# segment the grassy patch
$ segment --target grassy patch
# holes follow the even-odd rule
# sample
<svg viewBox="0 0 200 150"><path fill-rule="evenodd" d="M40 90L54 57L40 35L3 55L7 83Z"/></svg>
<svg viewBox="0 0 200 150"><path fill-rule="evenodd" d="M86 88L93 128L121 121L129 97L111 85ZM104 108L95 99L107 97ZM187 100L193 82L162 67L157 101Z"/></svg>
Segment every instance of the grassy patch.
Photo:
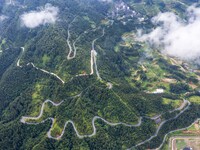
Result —
<svg viewBox="0 0 200 150"><path fill-rule="evenodd" d="M42 64L44 65L48 63L50 59L50 57L49 57L45 54L42 58Z"/></svg>
<svg viewBox="0 0 200 150"><path fill-rule="evenodd" d="M54 121L53 127L51 133L51 134L53 137L57 137L61 135L59 134L61 134L63 129L58 125L56 119Z"/></svg>
<svg viewBox="0 0 200 150"><path fill-rule="evenodd" d="M36 83L33 94L32 95L32 101L33 99L32 103L35 104L39 103L38 102L39 99L39 102L42 98L41 93L42 88L43 88L41 84L37 83Z"/></svg>
<svg viewBox="0 0 200 150"><path fill-rule="evenodd" d="M176 140L176 146L178 150L182 150L185 146L186 148L186 144L184 140Z"/></svg>
<svg viewBox="0 0 200 150"><path fill-rule="evenodd" d="M189 98L189 101L193 103L200 104L200 97L198 96L193 96Z"/></svg>
<svg viewBox="0 0 200 150"><path fill-rule="evenodd" d="M6 40L4 39L3 39L0 45L0 51L2 51L2 45L6 44Z"/></svg>
<svg viewBox="0 0 200 150"><path fill-rule="evenodd" d="M93 21L87 16L83 16L83 19L89 22L90 23L92 28L96 28L96 23Z"/></svg>
<svg viewBox="0 0 200 150"><path fill-rule="evenodd" d="M175 108L177 108L181 105L182 101L183 100L175 100L164 98L163 99L162 104L166 105L170 105Z"/></svg>

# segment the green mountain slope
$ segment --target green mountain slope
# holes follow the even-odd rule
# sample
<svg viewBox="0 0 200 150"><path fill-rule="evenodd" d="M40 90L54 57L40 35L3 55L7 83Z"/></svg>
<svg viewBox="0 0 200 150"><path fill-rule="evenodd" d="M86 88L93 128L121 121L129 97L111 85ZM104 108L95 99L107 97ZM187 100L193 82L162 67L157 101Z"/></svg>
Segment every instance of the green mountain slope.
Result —
<svg viewBox="0 0 200 150"><path fill-rule="evenodd" d="M0 149L108 149L143 149L159 147L165 135L172 130L188 126L200 116L199 104L187 101L188 97L194 95L198 96L199 80L198 70L192 71L183 64L193 67L175 58L169 57L152 48L147 44L136 40L137 30L141 28L148 32L153 26L150 20L156 13L173 10L180 16L193 1L180 1L134 0L124 0L124 5L129 8L126 12L121 11L116 15L116 5L122 2L116 0L112 3L95 0L45 0L35 1L17 0L13 1L0 1L0 13L8 17L0 23L0 130ZM47 3L59 9L57 21L53 24L46 23L35 28L27 28L21 24L21 15L28 12L42 11Z"/></svg>

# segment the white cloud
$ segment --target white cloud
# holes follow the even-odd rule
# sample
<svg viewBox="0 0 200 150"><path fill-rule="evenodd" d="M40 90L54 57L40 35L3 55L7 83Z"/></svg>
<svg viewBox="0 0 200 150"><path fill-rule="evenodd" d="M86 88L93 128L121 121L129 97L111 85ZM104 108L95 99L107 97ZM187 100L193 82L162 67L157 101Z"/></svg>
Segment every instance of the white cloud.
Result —
<svg viewBox="0 0 200 150"><path fill-rule="evenodd" d="M8 18L8 17L4 15L0 15L0 22L1 22Z"/></svg>
<svg viewBox="0 0 200 150"><path fill-rule="evenodd" d="M44 8L42 8L38 11L31 11L27 13L23 13L25 14L21 15L21 19L22 25L27 27L28 28L33 28L37 27L41 25L50 24L54 24L58 18L58 14L59 10L58 8L53 6L50 4L46 4Z"/></svg>
<svg viewBox="0 0 200 150"><path fill-rule="evenodd" d="M15 1L13 0L6 0L6 4L9 5L14 5L15 3Z"/></svg>
<svg viewBox="0 0 200 150"><path fill-rule="evenodd" d="M160 13L152 19L153 24L156 25L156 28L152 30L153 31L148 34L142 34L138 36L138 40L142 41L146 41L155 46L158 48L162 49L162 52L169 54L169 55L179 57L179 58L184 60L191 61L198 59L200 56L200 8L197 8L194 4L187 9L187 19L185 20L182 19L173 13L169 12L164 13Z"/></svg>
<svg viewBox="0 0 200 150"><path fill-rule="evenodd" d="M113 1L111 0L99 0L100 2L104 2L111 3Z"/></svg>

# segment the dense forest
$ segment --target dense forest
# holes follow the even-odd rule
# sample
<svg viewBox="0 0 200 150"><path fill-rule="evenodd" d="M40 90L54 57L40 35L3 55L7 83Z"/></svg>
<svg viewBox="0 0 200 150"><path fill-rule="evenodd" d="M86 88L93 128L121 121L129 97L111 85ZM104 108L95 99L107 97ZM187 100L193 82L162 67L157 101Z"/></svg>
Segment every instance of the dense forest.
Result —
<svg viewBox="0 0 200 150"><path fill-rule="evenodd" d="M143 29L147 32L154 26L150 20L156 13L174 10L179 16L187 9L184 4L190 5L196 1L183 0L184 5L174 0L167 2L163 0L113 0L112 2L101 0L33 0L29 1L23 0L0 0L0 149L18 150L27 149L41 150L60 149L109 149L117 150L129 148L143 150L149 148L158 148L163 141L164 136L172 130L188 126L200 116L199 112L200 106L183 100L188 100L190 96L199 96L198 90L199 86L198 74L187 69L183 70L182 64L174 64L171 59L162 55L158 49L150 47L147 43L138 41L135 37L138 29ZM53 15L57 14L56 21L52 23L46 20L36 27L28 27L26 23L22 23L24 15L39 12L45 13L46 11L51 13L56 11ZM161 120L161 122L157 122L157 116ZM184 104L184 108L178 109ZM161 127L162 121L166 121ZM148 141L156 133L155 137ZM161 90L165 92L155 92Z"/></svg>

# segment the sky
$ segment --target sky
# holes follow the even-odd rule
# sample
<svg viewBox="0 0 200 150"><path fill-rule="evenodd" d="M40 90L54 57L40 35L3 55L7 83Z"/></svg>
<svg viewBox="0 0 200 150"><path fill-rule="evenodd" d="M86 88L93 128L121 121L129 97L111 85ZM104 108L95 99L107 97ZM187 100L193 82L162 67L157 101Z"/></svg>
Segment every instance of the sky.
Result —
<svg viewBox="0 0 200 150"><path fill-rule="evenodd" d="M139 41L143 41L147 42L151 45L155 46L156 48L161 49L162 52L167 54L173 56L177 57L183 60L189 61L193 61L197 60L200 56L200 8L198 8L194 5L193 5L189 7L185 13L187 17L185 20L182 19L178 16L172 12L159 13L158 15L152 18L152 22L155 26L150 33L146 34L143 34L141 30L140 31L137 38Z"/></svg>

